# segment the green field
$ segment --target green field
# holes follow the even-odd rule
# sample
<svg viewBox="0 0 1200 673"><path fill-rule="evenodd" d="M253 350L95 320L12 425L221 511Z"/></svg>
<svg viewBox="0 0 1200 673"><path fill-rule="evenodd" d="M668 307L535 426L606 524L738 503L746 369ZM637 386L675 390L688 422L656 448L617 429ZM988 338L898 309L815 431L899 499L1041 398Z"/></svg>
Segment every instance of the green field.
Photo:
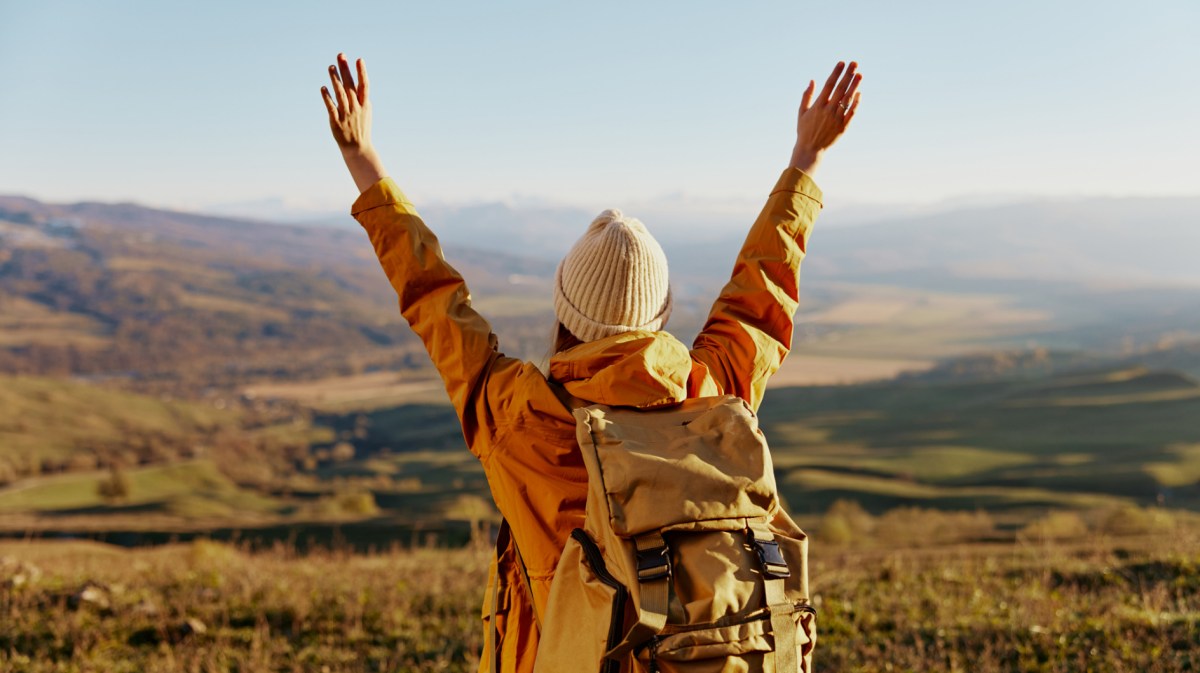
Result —
<svg viewBox="0 0 1200 673"><path fill-rule="evenodd" d="M782 488L794 510L823 511L836 498L853 498L875 511L908 504L949 509L1088 508L1109 504L1161 502L1172 506L1194 508L1200 505L1197 477L1200 473L1200 384L1185 375L1141 369L1123 369L1022 380L970 383L898 382L847 387L796 388L771 390L760 415L772 449Z"/></svg>
<svg viewBox="0 0 1200 673"><path fill-rule="evenodd" d="M211 462L199 460L129 471L129 495L118 504L109 503L99 493L98 484L108 476L105 472L76 473L26 480L16 487L0 491L0 513L29 511L87 513L102 514L106 512L130 514L160 511L186 517L242 515L249 517L281 511L281 503L247 489L239 488Z"/></svg>

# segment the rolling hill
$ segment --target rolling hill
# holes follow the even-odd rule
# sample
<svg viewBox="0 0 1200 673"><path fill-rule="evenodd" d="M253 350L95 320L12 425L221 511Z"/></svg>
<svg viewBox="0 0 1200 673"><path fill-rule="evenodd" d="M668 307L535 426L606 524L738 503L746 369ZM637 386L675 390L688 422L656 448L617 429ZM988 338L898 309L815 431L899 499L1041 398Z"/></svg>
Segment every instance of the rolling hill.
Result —
<svg viewBox="0 0 1200 673"><path fill-rule="evenodd" d="M129 204L48 205L27 199L0 197L0 372L48 375L85 375L128 379L145 387L157 383L176 392L262 379L310 378L324 374L422 367L418 344L396 311L394 294L380 270L365 235L360 231L306 228L155 210ZM453 260L491 293L501 323L508 303L520 317L522 299L536 287L511 278L518 272L544 273L547 264L501 254L482 254L467 250Z"/></svg>

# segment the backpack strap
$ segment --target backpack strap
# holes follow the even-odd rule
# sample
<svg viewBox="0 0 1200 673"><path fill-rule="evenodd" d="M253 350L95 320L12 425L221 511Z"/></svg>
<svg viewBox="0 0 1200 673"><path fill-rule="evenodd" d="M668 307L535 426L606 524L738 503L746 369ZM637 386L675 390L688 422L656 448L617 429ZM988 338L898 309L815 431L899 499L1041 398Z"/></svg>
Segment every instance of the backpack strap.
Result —
<svg viewBox="0 0 1200 673"><path fill-rule="evenodd" d="M633 538L636 549L637 575L639 586L638 621L628 632L622 642L604 655L609 658L617 659L634 649L645 645L647 641L660 634L667 622L671 580L670 550L660 532L654 531Z"/></svg>
<svg viewBox="0 0 1200 673"><path fill-rule="evenodd" d="M786 595L784 581L791 573L780 551L774 535L764 521L748 522L747 532L751 542L758 554L763 575L765 596L769 611L774 644L774 670L778 673L798 673L799 667L797 656L797 624L793 616L797 608Z"/></svg>
<svg viewBox="0 0 1200 673"><path fill-rule="evenodd" d="M592 405L592 403L572 395L567 391L564 385L557 381L547 378L546 381L551 390L564 406L567 410L569 414L573 414L574 410Z"/></svg>

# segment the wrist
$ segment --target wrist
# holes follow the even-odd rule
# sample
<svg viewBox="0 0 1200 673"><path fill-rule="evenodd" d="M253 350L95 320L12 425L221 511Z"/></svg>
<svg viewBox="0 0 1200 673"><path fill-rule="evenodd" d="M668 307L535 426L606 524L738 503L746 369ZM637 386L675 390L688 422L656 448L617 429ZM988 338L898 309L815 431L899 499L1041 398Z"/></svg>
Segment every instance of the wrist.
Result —
<svg viewBox="0 0 1200 673"><path fill-rule="evenodd" d="M789 166L800 170L810 175L814 173L824 156L824 150L818 150L803 146L798 143L793 150Z"/></svg>
<svg viewBox="0 0 1200 673"><path fill-rule="evenodd" d="M339 147L344 159L349 160L372 160L377 159L378 155L373 146L369 144L364 145L351 145Z"/></svg>
<svg viewBox="0 0 1200 673"><path fill-rule="evenodd" d="M374 149L369 147L363 147L343 148L342 152L345 163L360 193L366 190L383 178L387 177L387 173L379 156Z"/></svg>

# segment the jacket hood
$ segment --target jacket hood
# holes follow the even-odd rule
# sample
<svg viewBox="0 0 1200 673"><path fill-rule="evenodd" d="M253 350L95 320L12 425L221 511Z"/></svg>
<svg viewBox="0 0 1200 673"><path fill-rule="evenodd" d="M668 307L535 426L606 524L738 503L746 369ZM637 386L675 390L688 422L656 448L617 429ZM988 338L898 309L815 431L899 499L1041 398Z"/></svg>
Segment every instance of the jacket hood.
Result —
<svg viewBox="0 0 1200 673"><path fill-rule="evenodd" d="M579 345L557 354L550 359L550 377L562 384L571 395L592 402L615 406L647 408L677 404L687 399L687 385L693 364L688 348L668 332L639 330L614 335Z"/></svg>

